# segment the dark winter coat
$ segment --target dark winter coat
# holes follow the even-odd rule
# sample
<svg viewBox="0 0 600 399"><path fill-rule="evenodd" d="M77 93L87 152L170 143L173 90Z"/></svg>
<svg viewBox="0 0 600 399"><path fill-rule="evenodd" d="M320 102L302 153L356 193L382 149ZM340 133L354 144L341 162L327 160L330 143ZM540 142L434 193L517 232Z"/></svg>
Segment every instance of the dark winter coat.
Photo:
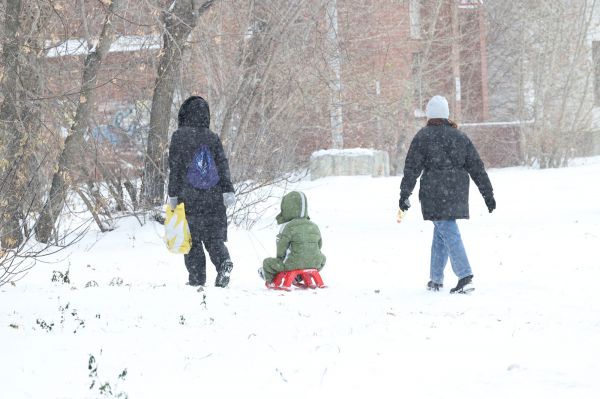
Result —
<svg viewBox="0 0 600 399"><path fill-rule="evenodd" d="M214 239L227 240L227 216L222 194L235 191L230 179L229 165L219 137L209 129L210 119L209 107L206 101L200 97L190 97L181 106L178 117L179 127L172 136L169 148L169 176L168 193L170 197L178 197L178 201L184 203L187 217L196 219L198 228L193 233L201 235L200 239L204 241ZM219 180L216 186L208 189L196 189L189 184L186 179L187 170L196 152L204 144L208 145L218 170Z"/></svg>
<svg viewBox="0 0 600 399"><path fill-rule="evenodd" d="M306 197L304 193L296 191L292 191L283 197L281 203L281 213L276 217L277 223L282 225L281 229L277 237L277 258L285 264L287 270L301 269L306 268L315 268L320 269L325 262L325 256L321 253L322 241L320 231L317 225L311 221L308 215L308 206Z"/></svg>
<svg viewBox="0 0 600 399"><path fill-rule="evenodd" d="M424 220L440 220L463 219L469 218L469 204L468 204L470 176L473 180L486 201L493 200L493 188L477 151L468 137L447 120L438 120L442 122L435 125L429 124L418 132L412 140L405 162L404 174L401 183L400 205L404 203L412 193L418 177L421 176L419 195Z"/></svg>

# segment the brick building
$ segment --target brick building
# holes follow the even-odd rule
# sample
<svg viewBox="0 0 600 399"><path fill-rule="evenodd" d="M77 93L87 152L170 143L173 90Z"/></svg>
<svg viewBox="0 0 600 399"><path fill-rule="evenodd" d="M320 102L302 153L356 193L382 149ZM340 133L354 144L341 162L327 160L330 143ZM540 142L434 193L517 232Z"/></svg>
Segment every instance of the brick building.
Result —
<svg viewBox="0 0 600 399"><path fill-rule="evenodd" d="M341 78L343 114L344 148L363 147L389 151L392 161L392 172L399 169L411 138L424 121L423 109L430 96L439 93L449 98L452 116L460 106L459 121L476 141L489 136L488 129L469 128L467 124L485 122L489 114L487 97L485 17L478 0L461 0L456 8L454 0L381 0L373 1L337 0L338 14L338 37L341 50ZM103 64L97 96L98 112L95 118L96 131L119 130L130 131L144 126L149 108L160 43L156 9L139 7L125 10L116 27L120 36ZM67 30L69 39L53 40L55 46L48 51L49 63L59 71L49 86L53 93L76 93L85 47L86 30L88 26L100 26L99 22L84 24L75 15ZM182 83L187 91L206 94L208 83L200 68L183 72ZM330 134L309 134L298 151L307 153L332 146ZM329 123L327 98L319 97L314 116L325 126ZM508 157L498 160L484 150L484 155L491 164L502 164ZM192 64L200 64L194 58L195 51L192 43L190 54ZM242 27L221 27L225 31L243 31ZM112 141L110 133L98 133ZM235 25L235 19L230 19L230 24Z"/></svg>
<svg viewBox="0 0 600 399"><path fill-rule="evenodd" d="M449 100L452 118L465 125L463 130L471 134L476 142L484 147L483 156L490 165L513 164L516 150L512 131L501 126L482 128L480 124L489 120L487 68L486 15L479 0L444 1L430 0L385 0L367 3L361 6L350 0L339 0L339 33L344 51L342 78L344 109L344 143L346 147L370 147L388 151L391 155L393 172L400 172L407 146L415 132L424 124L424 107L433 94L444 94ZM502 141L504 147L498 151L498 143L491 143L488 139L499 135L511 139Z"/></svg>

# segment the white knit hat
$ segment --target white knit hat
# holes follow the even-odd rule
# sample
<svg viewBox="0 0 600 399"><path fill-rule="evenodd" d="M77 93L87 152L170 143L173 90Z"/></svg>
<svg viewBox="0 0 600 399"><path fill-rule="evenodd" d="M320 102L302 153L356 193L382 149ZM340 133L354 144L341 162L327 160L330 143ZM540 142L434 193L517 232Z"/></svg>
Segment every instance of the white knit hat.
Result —
<svg viewBox="0 0 600 399"><path fill-rule="evenodd" d="M445 119L449 119L449 108L448 103L445 97L438 95L431 98L426 107L426 115L428 119L440 118Z"/></svg>

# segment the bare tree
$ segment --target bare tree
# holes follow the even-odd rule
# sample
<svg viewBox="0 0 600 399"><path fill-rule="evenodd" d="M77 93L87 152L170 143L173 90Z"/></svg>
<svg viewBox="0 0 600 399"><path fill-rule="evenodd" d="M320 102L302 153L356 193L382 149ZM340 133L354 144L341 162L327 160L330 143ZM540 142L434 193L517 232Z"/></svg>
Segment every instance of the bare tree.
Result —
<svg viewBox="0 0 600 399"><path fill-rule="evenodd" d="M48 242L56 221L59 216L65 202L68 188L80 175L87 176L85 164L81 159L86 157L82 152L82 146L84 135L89 128L88 123L93 109L98 73L103 60L108 52L115 37L113 26L114 16L121 0L106 0L110 4L106 9L106 14L98 40L95 46L90 42L89 52L85 59L80 94L77 108L71 128L58 161L57 170L54 174L47 199L35 229L38 242Z"/></svg>
<svg viewBox="0 0 600 399"><path fill-rule="evenodd" d="M331 79L329 83L329 87L331 98L330 109L330 113L332 137L332 148L343 149L343 111L341 66L341 53L339 40L338 15L337 0L330 0L327 5L326 19L327 31L327 36L328 64L330 68Z"/></svg>
<svg viewBox="0 0 600 399"><path fill-rule="evenodd" d="M2 159L0 166L0 240L0 246L4 248L17 248L25 241L24 228L29 216L28 210L39 200L39 182L37 174L41 166L36 153L39 138L41 113L40 101L34 99L40 95L43 86L42 69L43 29L50 13L50 7L44 2L10 0L6 2L5 15L5 27L2 46L2 56L4 71L0 86L4 96L0 109L0 152Z"/></svg>
<svg viewBox="0 0 600 399"><path fill-rule="evenodd" d="M2 145L4 162L0 165L2 190L2 198L0 198L1 224L0 230L1 246L5 248L13 248L21 244L23 240L19 219L19 215L18 184L19 172L16 164L20 159L9 154L18 154L23 140L21 136L24 129L15 126L20 119L17 104L19 94L23 95L23 90L19 90L18 70L20 45L19 41L21 5L21 0L7 1L5 15L5 28L2 47L3 62L5 67L2 79L2 92L6 94L0 110L0 123L2 123Z"/></svg>
<svg viewBox="0 0 600 399"><path fill-rule="evenodd" d="M147 205L158 205L164 200L164 183L166 179L165 168L165 157L175 86L188 37L197 24L199 17L209 9L214 4L215 0L207 0L203 2L191 0L174 0L168 9L164 10L162 15L164 27L163 42L158 69L158 73L152 98L152 105L145 163L144 190L144 200Z"/></svg>
<svg viewBox="0 0 600 399"><path fill-rule="evenodd" d="M8 0L0 8L4 22L2 40L2 68L0 72L2 99L0 107L0 192L0 286L21 279L36 262L81 239L87 223L85 222L56 237L58 246L42 245L33 240L33 229L42 201L47 166L53 158L53 146L47 142L48 133L44 114L48 113L46 85L49 74L45 43L50 32L49 26L52 14L56 12L54 3L42 0Z"/></svg>
<svg viewBox="0 0 600 399"><path fill-rule="evenodd" d="M268 197L270 192L266 187L289 177L288 173L304 163L308 155L299 146L304 142L307 147L314 143L311 138L330 132L327 122L328 91L325 61L320 46L321 33L317 27L325 25L324 2L319 0L291 2L278 0L270 2L229 1L219 3L192 35L188 66L184 71L181 84L182 97L195 92L206 96L211 105L212 127L221 137L230 162L232 179L236 184L237 202L233 217L234 222L248 225L255 216L255 205Z"/></svg>
<svg viewBox="0 0 600 399"><path fill-rule="evenodd" d="M523 160L528 164L536 164L541 168L565 166L571 157L585 152L586 138L590 135L591 117L593 102L593 69L588 42L588 33L594 27L593 10L599 3L595 0L570 1L566 0L536 0L523 4L510 5L505 2L491 2L488 6L490 17L494 22L491 26L491 40L493 72L492 81L496 94L494 99L497 110L513 115L519 121L530 121L519 126Z"/></svg>

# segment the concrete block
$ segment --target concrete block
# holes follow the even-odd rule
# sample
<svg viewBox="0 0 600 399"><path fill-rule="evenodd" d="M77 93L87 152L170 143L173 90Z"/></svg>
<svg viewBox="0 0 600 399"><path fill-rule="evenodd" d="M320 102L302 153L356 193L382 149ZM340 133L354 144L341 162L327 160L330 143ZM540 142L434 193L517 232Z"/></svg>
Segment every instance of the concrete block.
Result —
<svg viewBox="0 0 600 399"><path fill-rule="evenodd" d="M353 148L355 149L343 149L321 150L312 154L310 160L310 171L312 180L329 176L344 176L369 175L374 177L389 176L390 169L389 164L389 156L387 152L373 149Z"/></svg>

